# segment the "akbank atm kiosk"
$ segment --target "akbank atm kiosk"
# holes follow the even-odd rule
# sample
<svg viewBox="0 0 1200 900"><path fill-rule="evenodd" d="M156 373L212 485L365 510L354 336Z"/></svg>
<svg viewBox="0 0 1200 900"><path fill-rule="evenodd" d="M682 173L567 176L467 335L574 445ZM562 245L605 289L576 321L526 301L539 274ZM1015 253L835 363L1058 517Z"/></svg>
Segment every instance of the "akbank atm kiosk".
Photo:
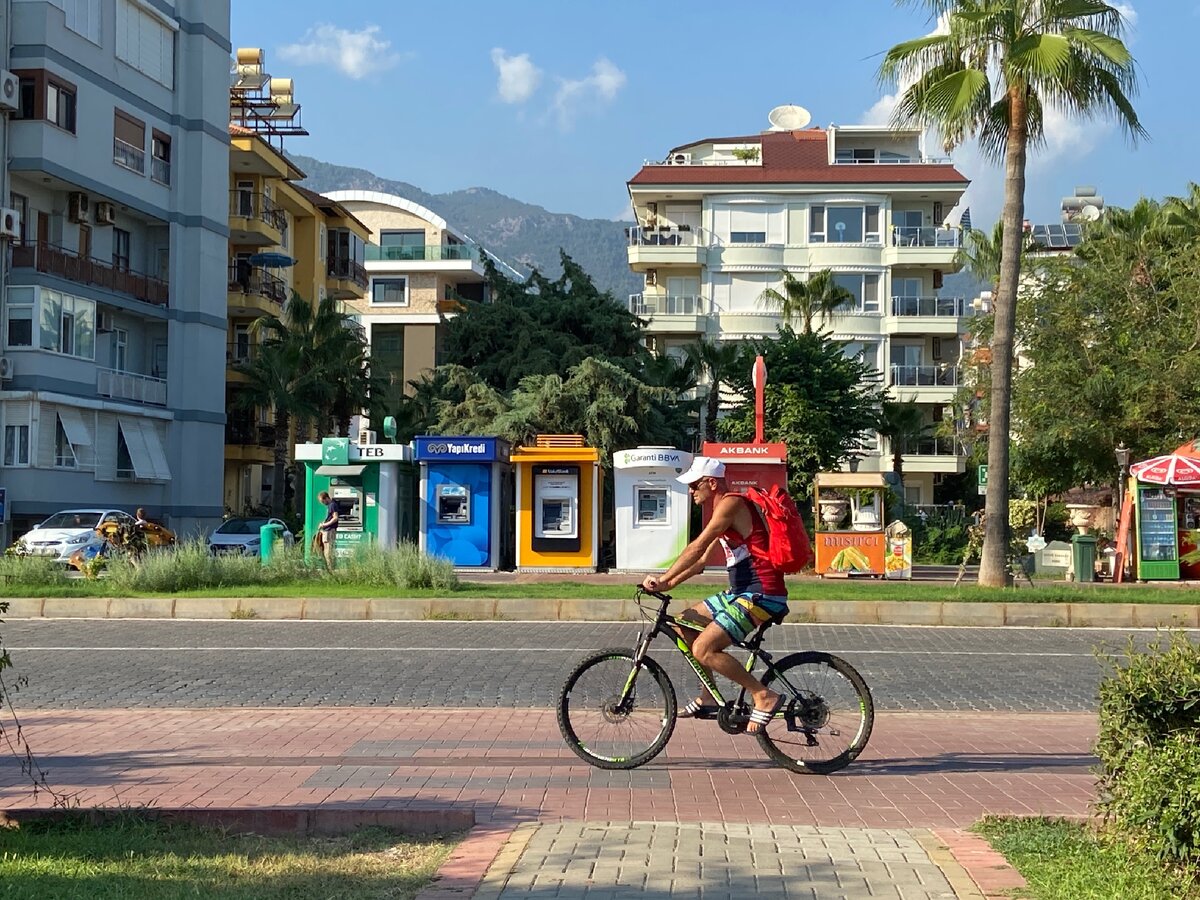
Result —
<svg viewBox="0 0 1200 900"><path fill-rule="evenodd" d="M322 491L327 491L338 507L339 525L336 536L335 555L339 558L350 557L362 543L375 542L384 547L393 547L402 540L414 541L416 537L415 494L415 468L412 462L412 449L407 445L369 443L370 432L364 432L364 442L355 444L345 437L325 437L320 444L312 443L295 445L295 458L305 466L305 560L309 561L312 551L312 536L327 513L317 498Z"/></svg>
<svg viewBox="0 0 1200 900"><path fill-rule="evenodd" d="M661 571L667 569L687 545L690 514L690 499L687 487L676 478L691 465L692 453L667 447L639 447L614 453L613 462L616 554L616 569L623 571Z"/></svg>
<svg viewBox="0 0 1200 900"><path fill-rule="evenodd" d="M729 492L742 493L749 487L755 487L765 491L776 485L786 490L788 485L786 444L777 442L737 443L703 442L701 455L718 459L726 464L726 484ZM708 564L709 568L725 568L725 559L719 545L710 553ZM712 501L704 504L702 520L706 526L712 514Z"/></svg>
<svg viewBox="0 0 1200 900"><path fill-rule="evenodd" d="M419 545L422 552L447 558L458 568L496 570L506 567L511 560L512 540L511 510L512 506L510 447L503 439L492 437L451 437L419 436L413 442L415 461L419 463Z"/></svg>
<svg viewBox="0 0 1200 900"><path fill-rule="evenodd" d="M599 540L601 481L598 450L584 446L583 437L575 435L539 435L533 447L524 446L513 449L511 458L516 474L516 569L522 571L583 573L595 571L599 562Z"/></svg>

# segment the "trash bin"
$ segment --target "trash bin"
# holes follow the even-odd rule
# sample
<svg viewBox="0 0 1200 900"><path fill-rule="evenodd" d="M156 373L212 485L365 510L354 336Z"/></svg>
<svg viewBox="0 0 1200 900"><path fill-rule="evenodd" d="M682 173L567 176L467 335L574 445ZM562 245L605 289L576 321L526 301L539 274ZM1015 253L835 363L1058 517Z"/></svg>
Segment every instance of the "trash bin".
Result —
<svg viewBox="0 0 1200 900"><path fill-rule="evenodd" d="M1073 566L1076 582L1092 582L1096 581L1095 572L1095 567L1097 537L1093 535L1078 534L1071 537Z"/></svg>
<svg viewBox="0 0 1200 900"><path fill-rule="evenodd" d="M260 560L263 565L269 564L275 543L282 540L283 526L277 523L268 523L260 526Z"/></svg>

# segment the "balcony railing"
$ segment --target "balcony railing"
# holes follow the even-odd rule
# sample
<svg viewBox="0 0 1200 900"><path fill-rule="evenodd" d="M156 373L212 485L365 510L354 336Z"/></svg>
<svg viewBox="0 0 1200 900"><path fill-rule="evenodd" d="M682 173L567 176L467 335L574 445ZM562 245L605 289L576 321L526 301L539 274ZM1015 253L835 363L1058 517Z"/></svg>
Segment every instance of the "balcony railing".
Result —
<svg viewBox="0 0 1200 900"><path fill-rule="evenodd" d="M647 228L636 226L625 229L630 246L708 246L712 235L704 229L682 225L680 226L663 226L655 228Z"/></svg>
<svg viewBox="0 0 1200 900"><path fill-rule="evenodd" d="M902 317L963 317L965 308L965 299L961 297L931 297L893 296L891 300L891 315Z"/></svg>
<svg viewBox="0 0 1200 900"><path fill-rule="evenodd" d="M641 317L660 315L677 315L692 316L705 314L705 303L703 297L695 295L646 295L641 293L629 295L629 312Z"/></svg>
<svg viewBox="0 0 1200 900"><path fill-rule="evenodd" d="M332 257L327 260L327 277L342 280L350 280L365 290L369 281L367 273L363 264L353 259Z"/></svg>
<svg viewBox="0 0 1200 900"><path fill-rule="evenodd" d="M953 249L961 246L961 229L926 226L894 226L892 230L892 245L898 247L939 248Z"/></svg>
<svg viewBox="0 0 1200 900"><path fill-rule="evenodd" d="M164 185L170 186L171 181L171 165L170 161L154 157L151 162L151 179Z"/></svg>
<svg viewBox="0 0 1200 900"><path fill-rule="evenodd" d="M114 138L113 153L113 159L116 164L141 174L145 173L145 153L143 149L134 145L130 144L119 138Z"/></svg>
<svg viewBox="0 0 1200 900"><path fill-rule="evenodd" d="M111 368L97 367L97 393L106 397L152 405L165 406L167 401L167 384L166 380L136 373L125 372Z"/></svg>
<svg viewBox="0 0 1200 900"><path fill-rule="evenodd" d="M938 386L953 387L959 385L959 371L957 366L943 365L915 365L907 366L893 365L890 370L891 378L890 384L900 386Z"/></svg>
<svg viewBox="0 0 1200 900"><path fill-rule="evenodd" d="M461 244L410 245L382 247L374 244L366 244L366 261L422 261L479 260L479 249L473 245Z"/></svg>
<svg viewBox="0 0 1200 900"><path fill-rule="evenodd" d="M956 456L960 455L958 443L954 438L946 437L931 437L912 441L907 441L902 444L902 451L903 455L922 456Z"/></svg>
<svg viewBox="0 0 1200 900"><path fill-rule="evenodd" d="M277 208L269 197L259 192L235 189L230 191L230 207L229 212L231 216L259 219L274 229L281 232L286 229L286 213L281 209Z"/></svg>
<svg viewBox="0 0 1200 900"><path fill-rule="evenodd" d="M260 349L259 344L236 340L227 342L227 364L233 366L250 363L258 356Z"/></svg>
<svg viewBox="0 0 1200 900"><path fill-rule="evenodd" d="M921 157L903 156L874 159L859 159L839 158L835 159L835 165L949 165L953 161L948 157Z"/></svg>
<svg viewBox="0 0 1200 900"><path fill-rule="evenodd" d="M228 266L228 292L262 297L282 306L288 298L288 286L284 280L270 273L266 268L252 266L244 262L234 262Z"/></svg>
<svg viewBox="0 0 1200 900"><path fill-rule="evenodd" d="M250 424L242 422L234 422L225 424L225 445L245 445L274 448L275 429L273 425Z"/></svg>
<svg viewBox="0 0 1200 900"><path fill-rule="evenodd" d="M28 243L13 246L12 265L14 269L33 268L40 272L64 278L75 283L92 285L130 296L138 300L165 307L169 301L169 287L167 283L156 278L124 268L119 268L97 260L79 256L77 252L46 243Z"/></svg>

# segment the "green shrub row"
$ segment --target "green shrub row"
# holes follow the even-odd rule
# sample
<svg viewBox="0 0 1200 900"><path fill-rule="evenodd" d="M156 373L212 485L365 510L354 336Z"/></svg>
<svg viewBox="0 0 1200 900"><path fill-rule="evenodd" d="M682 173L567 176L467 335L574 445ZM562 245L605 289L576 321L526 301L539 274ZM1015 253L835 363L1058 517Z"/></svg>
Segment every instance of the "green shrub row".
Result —
<svg viewBox="0 0 1200 900"><path fill-rule="evenodd" d="M1123 659L1108 659L1111 670L1100 686L1100 716L1097 754L1100 759L1100 806L1108 826L1120 837L1161 862L1200 876L1200 649L1183 633L1177 632L1138 653L1131 645Z"/></svg>

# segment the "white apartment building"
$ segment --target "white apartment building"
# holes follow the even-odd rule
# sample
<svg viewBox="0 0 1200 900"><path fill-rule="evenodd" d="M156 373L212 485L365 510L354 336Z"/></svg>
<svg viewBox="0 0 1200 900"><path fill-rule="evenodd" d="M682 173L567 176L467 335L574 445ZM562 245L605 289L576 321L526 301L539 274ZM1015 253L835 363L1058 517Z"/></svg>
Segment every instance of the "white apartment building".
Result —
<svg viewBox="0 0 1200 900"><path fill-rule="evenodd" d="M644 292L630 296L630 311L649 320L648 330L657 352L674 353L701 337L719 342L774 335L780 314L759 298L767 287L782 291L783 271L801 279L828 268L856 300L819 324L878 371L893 398L917 401L931 426L946 416L958 387L963 318L970 310L962 297L944 295L942 275L954 271L961 230L944 224L969 183L947 160L926 158L920 132L861 126L804 129L808 115L798 107L781 107L771 118L797 125L744 136L709 138L677 146L663 160L646 162L628 184L637 224L629 230L628 261L645 280ZM908 502L932 503L941 474L964 472L965 460L955 440L930 437L908 448L903 461ZM860 471L890 471L892 450L875 435L865 436Z"/></svg>
<svg viewBox="0 0 1200 900"><path fill-rule="evenodd" d="M6 490L9 540L57 509L87 507L146 508L149 514L182 533L220 521L223 452L227 222L229 42L230 0L8 0L0 6L5 18L0 103L3 108L5 229L7 263L3 272L3 360L0 365L1 486Z"/></svg>

